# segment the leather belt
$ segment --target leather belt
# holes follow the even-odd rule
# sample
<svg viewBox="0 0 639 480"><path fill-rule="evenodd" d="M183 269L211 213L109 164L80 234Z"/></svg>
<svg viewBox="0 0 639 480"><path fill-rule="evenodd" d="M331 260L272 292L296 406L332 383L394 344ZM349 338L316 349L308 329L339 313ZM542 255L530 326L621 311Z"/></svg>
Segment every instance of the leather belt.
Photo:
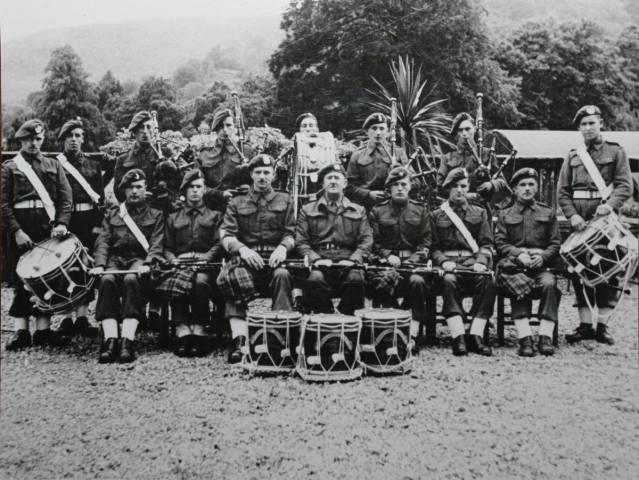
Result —
<svg viewBox="0 0 639 480"><path fill-rule="evenodd" d="M473 253L469 250L445 250L444 249L443 254L449 257L469 257L473 256Z"/></svg>
<svg viewBox="0 0 639 480"><path fill-rule="evenodd" d="M92 203L76 203L78 204L74 204L73 209L74 212L80 212L93 210L94 206Z"/></svg>
<svg viewBox="0 0 639 480"><path fill-rule="evenodd" d="M414 252L412 250L406 249L404 250L400 250L392 251L394 252L392 253L401 258L406 258L412 256Z"/></svg>
<svg viewBox="0 0 639 480"><path fill-rule="evenodd" d="M599 191L587 190L574 190L573 193L572 198L575 199L601 199L602 197L600 192Z"/></svg>
<svg viewBox="0 0 639 480"><path fill-rule="evenodd" d="M29 200L25 200L15 203L13 206L14 209L29 209L44 208L44 205L42 201L38 199L33 199Z"/></svg>
<svg viewBox="0 0 639 480"><path fill-rule="evenodd" d="M322 243L317 246L318 250L334 250L341 249L341 247L333 243L327 242L326 243Z"/></svg>
<svg viewBox="0 0 639 480"><path fill-rule="evenodd" d="M529 254L536 255L540 255L544 253L544 249L538 248L522 248L522 252L525 252Z"/></svg>
<svg viewBox="0 0 639 480"><path fill-rule="evenodd" d="M270 252L274 251L277 247L272 245L251 245L248 247L257 252Z"/></svg>

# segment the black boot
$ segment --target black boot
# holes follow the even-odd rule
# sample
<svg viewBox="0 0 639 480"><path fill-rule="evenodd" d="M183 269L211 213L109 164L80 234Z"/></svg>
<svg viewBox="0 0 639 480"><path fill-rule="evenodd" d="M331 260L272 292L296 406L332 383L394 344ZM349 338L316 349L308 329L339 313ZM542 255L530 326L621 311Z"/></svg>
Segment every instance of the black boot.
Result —
<svg viewBox="0 0 639 480"><path fill-rule="evenodd" d="M468 353L465 341L465 335L463 334L454 338L452 342L452 351L455 356L464 356Z"/></svg>
<svg viewBox="0 0 639 480"><path fill-rule="evenodd" d="M228 362L232 364L239 363L242 359L243 355L241 349L245 342L247 337L242 336L238 336L232 340L232 345L228 357Z"/></svg>
<svg viewBox="0 0 639 480"><path fill-rule="evenodd" d="M69 317L65 317L61 322L59 327L57 331L63 336L70 338L74 336L76 332L75 332L73 320Z"/></svg>
<svg viewBox="0 0 639 480"><path fill-rule="evenodd" d="M574 332L570 334L566 334L566 339L569 344L573 344L583 340L592 340L596 338L596 334L594 328L593 330L592 324L580 323L580 325L576 328Z"/></svg>
<svg viewBox="0 0 639 480"><path fill-rule="evenodd" d="M485 356L492 356L492 348L488 345L484 345L482 337L477 335L469 335L469 350L475 353Z"/></svg>
<svg viewBox="0 0 639 480"><path fill-rule="evenodd" d="M32 342L31 337L29 330L25 329L18 329L14 334L11 340L7 342L6 347L6 351L15 351L24 348L30 347Z"/></svg>
<svg viewBox="0 0 639 480"><path fill-rule="evenodd" d="M33 345L43 347L47 346L51 346L55 347L64 346L68 345L70 341L70 337L65 335L61 335L58 331L54 331L49 328L35 331L33 335Z"/></svg>
<svg viewBox="0 0 639 480"><path fill-rule="evenodd" d="M519 339L519 348L518 355L524 357L534 357L534 351L532 345L532 340L531 336L527 336Z"/></svg>
<svg viewBox="0 0 639 480"><path fill-rule="evenodd" d="M113 363L117 359L118 351L118 338L108 338L102 342L100 349L99 358L99 363Z"/></svg>
<svg viewBox="0 0 639 480"><path fill-rule="evenodd" d="M119 363L130 363L136 360L134 347L134 343L132 340L125 338L120 338L120 350L118 358Z"/></svg>
<svg viewBox="0 0 639 480"><path fill-rule="evenodd" d="M193 335L192 337L189 355L193 357L201 357L207 355L210 349L209 344L209 337L204 335Z"/></svg>
<svg viewBox="0 0 639 480"><path fill-rule="evenodd" d="M538 348L539 353L546 356L550 356L554 354L554 348L552 344L552 341L550 337L543 335L539 335Z"/></svg>
<svg viewBox="0 0 639 480"><path fill-rule="evenodd" d="M84 316L79 316L76 320L74 324L74 330L76 334L90 338L94 338L98 336L99 332L98 328L93 326L89 323L88 318Z"/></svg>
<svg viewBox="0 0 639 480"><path fill-rule="evenodd" d="M420 349L420 343L419 345L420 340L416 337L411 337L412 346L411 347L411 355L416 357L419 353Z"/></svg>
<svg viewBox="0 0 639 480"><path fill-rule="evenodd" d="M606 324L598 323L596 330L596 338L597 342L612 345L615 343L613 337L608 333Z"/></svg>
<svg viewBox="0 0 639 480"><path fill-rule="evenodd" d="M192 335L187 335L181 337L177 339L177 344L175 350L175 354L180 357L186 357L190 356L191 343Z"/></svg>

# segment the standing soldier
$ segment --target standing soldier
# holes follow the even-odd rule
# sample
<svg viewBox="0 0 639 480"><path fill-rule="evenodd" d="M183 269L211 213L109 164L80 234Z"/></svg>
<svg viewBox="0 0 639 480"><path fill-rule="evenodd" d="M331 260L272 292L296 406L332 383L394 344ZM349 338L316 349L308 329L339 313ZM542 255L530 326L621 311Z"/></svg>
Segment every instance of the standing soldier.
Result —
<svg viewBox="0 0 639 480"><path fill-rule="evenodd" d="M222 213L208 209L203 200L205 187L203 173L195 168L185 174L180 190L186 200L181 209L169 215L166 222L164 257L180 268L180 260L195 259L211 262L221 259L222 251L218 231L221 221ZM186 270L179 270L172 277L173 285L180 282L175 277L184 278L185 284L180 287L184 290L183 295L176 295L177 292L168 292L176 297L172 301L172 308L178 341L175 352L179 356L199 356L206 353L204 338L204 324L209 322L209 302L214 292L214 278L211 271L201 271L191 274Z"/></svg>
<svg viewBox="0 0 639 480"><path fill-rule="evenodd" d="M348 183L345 195L352 201L365 207L369 210L385 196L384 185L389 172L393 165L392 151L394 148L397 165L406 165L408 160L403 149L388 144L388 140L390 119L382 113L373 113L365 120L362 128L367 131L368 141L366 145L353 152L348 167L347 175Z"/></svg>
<svg viewBox="0 0 639 480"><path fill-rule="evenodd" d="M343 195L347 184L346 173L341 164L332 164L324 167L318 174L318 181L323 187L324 193L317 201L308 203L302 207L296 229L296 239L299 255L307 257L313 268L305 284L304 293L306 311L318 313L334 313L332 298L335 292L339 292L341 299L337 309L343 314L350 315L364 306L364 277L362 269L358 267L367 259L373 244L373 235L364 207L353 203Z"/></svg>
<svg viewBox="0 0 639 480"><path fill-rule="evenodd" d="M14 270L20 254L32 248L37 243L50 237L61 238L67 235L71 215L72 201L72 191L62 166L56 160L42 156L40 149L45 137L44 125L39 119L25 121L14 136L21 142L21 149L15 158L5 161L2 166L2 207L5 230L9 236L9 252ZM36 319L36 330L33 337L33 344L39 346L64 344L68 342L68 337L50 329L50 316L34 307L30 300L31 294L25 290L22 281L16 275L13 301L9 310L9 315L15 318L15 336L7 343L6 350L15 350L30 346L32 341L29 331L29 317L33 315Z"/></svg>
<svg viewBox="0 0 639 480"><path fill-rule="evenodd" d="M449 172L441 188L448 193L448 200L433 212L431 219L433 240L431 252L434 263L451 273L445 273L442 280L443 298L443 312L453 339L452 350L454 355L467 355L467 348L465 338L463 296L473 295L473 304L469 315L472 319L469 350L487 356L493 355L489 345L484 345L482 340L485 328L494 308L495 290L494 282L491 276L482 274L488 271L492 263L492 248L493 238L485 209L477 205L469 204L466 197L469 186L468 174L464 168L458 167ZM471 272L452 273L457 267L470 268Z"/></svg>
<svg viewBox="0 0 639 480"><path fill-rule="evenodd" d="M272 310L293 310L292 296L293 278L287 269L280 266L295 246L293 210L292 200L287 193L274 191L272 187L274 176L274 159L268 155L261 154L254 157L248 165L253 184L247 194L235 197L229 202L220 231L220 237L224 248L233 258L224 266L217 280L221 292L227 296L225 315L229 320L234 344L229 354L229 363L238 363L241 359L241 348L246 341L248 329L246 321L247 302L256 296L256 291L268 289L272 294Z"/></svg>
<svg viewBox="0 0 639 480"><path fill-rule="evenodd" d="M295 124L296 130L300 133L309 135L310 134L315 134L319 132L318 121L314 114L307 112L300 115L296 118Z"/></svg>
<svg viewBox="0 0 639 480"><path fill-rule="evenodd" d="M513 205L501 211L496 225L495 238L495 245L500 257L497 282L510 296L511 315L516 327L520 345L519 356L530 357L534 355L532 344L532 333L529 323L532 307L532 298L540 298L538 317L540 321L538 351L543 355L554 355L551 339L558 320L558 311L561 293L557 286L556 276L551 271L544 271L544 267L551 267L557 259L561 241L557 219L553 209L535 200L538 189L538 178L536 170L532 168L523 168L514 173L511 179L511 185L515 199Z"/></svg>
<svg viewBox="0 0 639 480"><path fill-rule="evenodd" d="M63 143L63 153L57 157L65 172L73 193L73 212L71 216L69 229L89 251L93 248L102 219L101 207L104 201L104 190L101 163L84 155L81 148L85 141L83 122L78 118L67 122L63 125L58 135L58 140ZM90 325L88 319L88 306L94 297L91 292L75 310L75 324L70 316L65 317L61 322L59 330L70 337L76 334L91 336L97 336L98 330Z"/></svg>
<svg viewBox="0 0 639 480"><path fill-rule="evenodd" d="M207 189L205 200L208 207L223 212L228 201L233 197L237 188L244 185L248 186L252 182L248 170L244 164L245 159L240 151L235 138L235 127L232 113L230 109L219 108L214 114L211 127L217 136L215 144L212 148L205 148L200 151L198 160L199 166L205 177Z"/></svg>
<svg viewBox="0 0 639 480"><path fill-rule="evenodd" d="M456 149L445 155L442 159L437 174L437 185L442 185L451 170L460 167L465 168L469 175L469 191L468 200L474 200L486 208L489 203L501 201L508 193L508 184L503 177L492 180L489 169L497 165L490 165L491 157L490 149L483 147L480 158L475 138L476 129L473 117L464 111L455 117L449 134L456 141ZM492 218L488 218L491 223Z"/></svg>
<svg viewBox="0 0 639 480"><path fill-rule="evenodd" d="M105 215L94 250L95 266L92 270L91 274L102 275L105 269L133 270L123 275L106 274L101 277L96 308L96 320L101 323L104 336L99 355L99 363L111 363L117 360L123 364L135 361L134 339L138 324L144 317L144 308L146 301L142 292L141 275L150 271L148 266L153 260L162 260L164 229L164 224L162 212L149 207L146 200L146 181L144 172L139 169L133 169L124 174L118 187L125 194L125 200ZM121 337L118 342L118 321L121 321Z"/></svg>
<svg viewBox="0 0 639 480"><path fill-rule="evenodd" d="M373 232L374 244L373 253L381 259L385 259L391 267L399 268L402 261L416 263L426 262L431 242L430 221L426 207L419 203L409 199L409 193L411 189L410 174L405 167L396 167L391 170L384 186L390 192L390 199L374 207L370 214L370 222ZM374 272L369 278L373 291L373 302L384 307L397 307L396 297L404 297L402 308L412 310L411 335L414 339L418 336L420 322L425 321L426 282L422 276L413 274L394 283L385 272Z"/></svg>
<svg viewBox="0 0 639 480"><path fill-rule="evenodd" d="M601 133L603 125L600 108L592 105L580 107L572 121L583 135L584 145L570 151L562 166L558 180L558 203L574 231L582 231L593 217L614 214L632 194L632 179L628 160L625 151L619 144L604 140ZM607 323L620 296L620 291L606 285L598 286L594 289L584 287L576 277L573 281L577 302L580 324L573 333L566 335L567 342L572 343L595 338L598 342L613 345L614 340L607 330ZM592 313L587 304L596 306L598 311L596 332L594 331Z"/></svg>

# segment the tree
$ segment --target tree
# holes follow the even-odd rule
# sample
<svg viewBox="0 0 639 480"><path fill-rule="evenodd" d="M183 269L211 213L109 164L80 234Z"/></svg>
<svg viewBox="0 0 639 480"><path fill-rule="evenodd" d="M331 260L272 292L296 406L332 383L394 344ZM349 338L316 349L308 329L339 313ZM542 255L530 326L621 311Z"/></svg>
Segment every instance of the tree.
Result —
<svg viewBox="0 0 639 480"><path fill-rule="evenodd" d="M241 101L243 114L245 117L245 124L252 126L263 126L271 122L274 100L275 83L272 77L255 75L248 78L242 83L239 94Z"/></svg>
<svg viewBox="0 0 639 480"><path fill-rule="evenodd" d="M276 105L279 115L285 115L288 122L297 114L309 110L318 115L320 123L335 131L352 127L370 113L364 108L365 88L372 87L371 75L384 85L393 81L386 65L399 55L411 55L423 68L425 80L438 86L434 93L448 100L447 105L452 111L472 109L476 91L484 91L486 98L486 117L496 125L517 121L518 84L516 78L510 78L493 58L494 54L484 19L484 11L476 0L445 1L397 0L302 0L291 3L280 25L287 35L268 62L277 84ZM290 123L277 125L283 128L290 127Z"/></svg>
<svg viewBox="0 0 639 480"><path fill-rule="evenodd" d="M195 131L199 125L204 120L209 120L212 116L213 112L221 105L230 106L231 88L223 82L214 82L205 94L196 98L185 105L184 108L183 124L185 131L182 133L187 134L191 131Z"/></svg>
<svg viewBox="0 0 639 480"><path fill-rule="evenodd" d="M573 129L572 119L577 109L584 104L594 104L599 106L608 125L615 128L623 127L632 122L631 118L617 119L617 111L627 108L629 112L634 107L636 121L636 103L632 106L634 96L636 102L636 73L637 58L632 58L633 45L637 45L635 36L634 44L629 36L616 47L604 34L601 28L589 21L573 22L558 24L552 20L542 22L529 22L512 34L500 47L499 62L511 74L521 78L521 98L518 107L524 116L521 127L536 129ZM629 57L625 65L620 56L620 50L624 50ZM627 68L627 73L623 74L623 68Z"/></svg>
<svg viewBox="0 0 639 480"><path fill-rule="evenodd" d="M103 112L106 110L113 110L115 105L121 100L124 90L121 83L115 78L110 70L108 70L96 86L95 93L97 97L97 107Z"/></svg>
<svg viewBox="0 0 639 480"><path fill-rule="evenodd" d="M110 132L96 104L96 99L91 85L87 79L89 74L84 71L80 57L76 54L70 46L66 45L53 50L49 61L45 69L42 94L35 98L35 108L37 116L44 121L47 126L47 141L45 148L54 149L56 145L56 134L60 127L71 118L81 117L85 122L88 141L102 142L110 136Z"/></svg>

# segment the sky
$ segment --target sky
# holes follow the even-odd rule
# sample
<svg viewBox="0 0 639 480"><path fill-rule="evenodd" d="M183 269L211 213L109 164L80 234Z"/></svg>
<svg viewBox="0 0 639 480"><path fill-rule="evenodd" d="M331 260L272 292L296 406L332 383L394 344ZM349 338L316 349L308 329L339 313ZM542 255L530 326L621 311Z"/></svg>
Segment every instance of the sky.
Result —
<svg viewBox="0 0 639 480"><path fill-rule="evenodd" d="M54 0L2 0L0 4L0 34L3 41L13 40L21 36L53 28L77 26L97 23L149 19L193 18L205 16L222 16L226 18L235 18L247 15L254 16L260 13L271 12L275 9L280 12L284 12L290 0Z"/></svg>

